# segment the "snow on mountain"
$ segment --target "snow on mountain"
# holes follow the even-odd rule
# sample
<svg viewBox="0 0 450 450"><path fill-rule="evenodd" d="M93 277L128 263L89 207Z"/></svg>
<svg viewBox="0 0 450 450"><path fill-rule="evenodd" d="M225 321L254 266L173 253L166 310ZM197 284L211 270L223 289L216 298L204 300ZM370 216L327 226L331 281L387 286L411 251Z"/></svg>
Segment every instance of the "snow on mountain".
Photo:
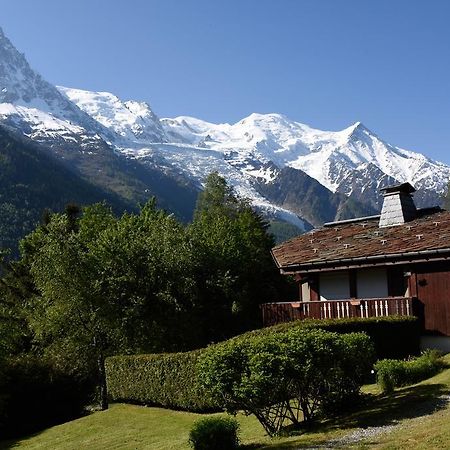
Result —
<svg viewBox="0 0 450 450"><path fill-rule="evenodd" d="M129 107L138 102L124 102L111 93L96 93L60 87L62 91L80 108L118 136L114 142L117 148L129 157L141 158L149 150L199 183L214 168L231 181L239 192L239 186L246 186L240 190L255 201L262 196L256 192L255 181L273 182L282 167L289 167L303 171L333 192L339 192L364 202L369 202L375 209L380 205L379 189L389 183L408 181L419 190L432 192L431 201L437 201L439 193L443 192L450 177L450 168L423 155L395 147L385 142L358 121L342 131L322 131L292 120L281 114L252 114L234 124L216 124L186 116L158 119L146 104L136 112ZM198 163L200 154L204 160L209 160L214 164ZM233 179L230 170L239 175Z"/></svg>
<svg viewBox="0 0 450 450"><path fill-rule="evenodd" d="M90 136L90 143L100 131L100 124L94 120L87 114L82 111L56 88L30 67L24 55L18 52L0 28L0 121L21 129L25 134L37 140L52 140L56 138L67 141L82 140L81 137ZM107 133L106 129L101 132Z"/></svg>
<svg viewBox="0 0 450 450"><path fill-rule="evenodd" d="M145 164L147 160L152 164L156 164L161 168L175 169L196 182L198 186L202 187L206 177L215 170L226 179L240 197L251 200L253 205L268 217L275 218L294 224L301 230L307 230L311 225L288 209L273 204L257 191L253 183L252 179L230 165L222 153L215 151L183 144L172 144L157 144L147 147L142 147L138 150L134 149L121 149L124 153L139 160Z"/></svg>
<svg viewBox="0 0 450 450"><path fill-rule="evenodd" d="M220 149L208 149L206 143L213 139L226 141L227 137L226 130L229 125L216 125L190 118L190 125L186 128L181 119L179 128L175 123L172 129L167 127L167 119L161 122L147 104L129 101L123 101L113 94L105 92L98 93L63 87L57 87L62 92L82 110L91 116L105 127L115 133L115 137L112 141L116 149L129 158L134 158L145 164L156 165L160 168L173 168L195 182L200 187L209 173L217 170L232 185L240 196L250 199L256 207L270 217L274 217L292 223L303 230L309 226L293 212L275 205L263 197L252 184L253 177L264 177L271 180L275 177L275 172L267 157L263 162L257 159L251 160L233 150L227 150L225 145ZM214 138L203 132L209 129Z"/></svg>
<svg viewBox="0 0 450 450"><path fill-rule="evenodd" d="M24 56L16 50L0 29L0 121L9 125L35 140L66 145L65 150L81 146L83 154L92 154L89 149L98 147L126 158L170 172L174 170L200 186L209 172L216 170L232 184L240 195L250 198L259 208L268 214L296 224L301 228L307 227L306 223L294 213L268 200L260 183L273 184L285 167L304 172L334 193L344 194L375 208L379 207L379 188L387 183L408 181L424 193L423 198L434 201L445 188L450 176L450 167L413 152L392 146L358 122L341 131L322 131L292 120L281 114L253 114L233 124L215 124L187 116L159 119L147 103L122 100L109 92L95 92L63 87L56 87L46 81L30 67Z"/></svg>
<svg viewBox="0 0 450 450"><path fill-rule="evenodd" d="M321 131L291 120L281 114L251 114L250 116L234 124L212 124L188 117L178 117L174 119L162 119L166 135L178 142L194 143L199 146L221 152L235 152L235 161L248 162L257 161L265 163L270 161L280 168L285 166L302 170L332 191L352 195L354 186L348 181L351 174L354 179L356 173L360 173L362 179L369 165L377 167L382 177L401 182L409 182L417 188L442 192L450 178L450 167L442 163L434 161L421 154L395 147L385 142L359 122L341 131Z"/></svg>
<svg viewBox="0 0 450 450"><path fill-rule="evenodd" d="M84 90L67 88L58 86L58 89L70 100L76 103L80 109L88 114L105 127L112 130L125 141L166 142L166 137L158 117L153 112L148 104L144 102L128 101L123 102L116 96L107 92L92 92Z"/></svg>

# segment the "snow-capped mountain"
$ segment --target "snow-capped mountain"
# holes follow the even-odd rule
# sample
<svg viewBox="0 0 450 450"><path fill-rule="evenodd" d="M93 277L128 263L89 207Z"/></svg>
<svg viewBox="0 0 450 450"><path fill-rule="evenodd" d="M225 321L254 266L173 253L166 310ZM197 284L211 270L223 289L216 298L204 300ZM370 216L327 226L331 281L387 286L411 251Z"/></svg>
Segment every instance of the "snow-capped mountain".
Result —
<svg viewBox="0 0 450 450"><path fill-rule="evenodd" d="M21 129L24 134L37 141L51 143L58 142L76 142L81 145L91 146L101 141L100 134L108 135L109 131L75 105L53 85L48 82L30 67L24 55L18 52L0 28L0 121L13 127Z"/></svg>
<svg viewBox="0 0 450 450"><path fill-rule="evenodd" d="M175 162L185 149L181 146L163 148L167 139L161 122L147 103L131 101L123 102L112 94L83 91L78 89L56 88L30 67L24 55L20 54L0 29L0 124L4 124L33 140L47 146L50 152L76 171L83 177L123 196L131 203L141 202L153 195L158 197L162 206L177 210L182 218L190 217L188 211L196 201L193 193L201 188L201 182L210 171L218 170L237 186L240 193L250 198L268 215L289 221L302 229L308 226L296 214L272 204L257 192L246 179L235 170L230 171L227 165L202 153L200 158L193 148L185 153L190 154L190 161ZM197 167L195 173L188 172L185 167Z"/></svg>
<svg viewBox="0 0 450 450"><path fill-rule="evenodd" d="M107 92L93 92L77 89L71 89L63 87L57 87L67 98L75 103L85 112L106 128L111 130L119 137L125 142L157 142L159 143L167 141L162 125L159 119L153 112L148 104L144 102L130 101L122 101L116 96Z"/></svg>
<svg viewBox="0 0 450 450"><path fill-rule="evenodd" d="M353 195L358 198L365 197L371 201L374 206L378 206L379 200L376 194L381 186L394 182L409 182L422 191L443 192L450 177L450 169L447 165L432 160L421 154L395 147L384 141L359 122L341 131L321 131L291 120L281 114L251 114L250 116L232 125L226 124L215 125L188 117L180 117L173 119L162 119L167 136L178 142L184 142L221 152L234 152L233 162L240 164L249 175L262 177L269 181L273 179L275 172L252 166L252 160L261 163L273 162L278 168L289 167L303 171L333 192L341 192L348 196Z"/></svg>
<svg viewBox="0 0 450 450"><path fill-rule="evenodd" d="M24 56L17 51L0 29L0 121L33 140L47 145L50 152L80 172L82 176L132 201L141 201L151 195L165 195L169 207L182 197L182 189L189 189L189 202L208 174L216 170L229 181L240 195L248 198L263 212L270 217L291 223L301 229L333 219L373 213L379 208L379 188L389 183L409 181L419 190L419 197L435 202L450 178L450 167L419 154L391 146L359 122L341 131L322 131L292 120L280 114L253 114L233 124L215 124L187 116L160 119L146 102L120 100L115 94L54 86L46 81L30 67Z"/></svg>

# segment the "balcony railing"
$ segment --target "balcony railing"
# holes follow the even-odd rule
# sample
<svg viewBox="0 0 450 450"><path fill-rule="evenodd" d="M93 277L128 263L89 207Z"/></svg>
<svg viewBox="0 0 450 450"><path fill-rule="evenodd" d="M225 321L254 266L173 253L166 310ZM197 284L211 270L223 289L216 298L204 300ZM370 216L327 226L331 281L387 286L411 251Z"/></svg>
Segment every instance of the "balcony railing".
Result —
<svg viewBox="0 0 450 450"><path fill-rule="evenodd" d="M273 303L266 303L261 306L264 327L280 323L294 320L313 319L340 319L356 317L362 318L390 316L395 315L403 315L408 316L413 315L411 297L387 297L387 298L353 299L322 301L289 302Z"/></svg>

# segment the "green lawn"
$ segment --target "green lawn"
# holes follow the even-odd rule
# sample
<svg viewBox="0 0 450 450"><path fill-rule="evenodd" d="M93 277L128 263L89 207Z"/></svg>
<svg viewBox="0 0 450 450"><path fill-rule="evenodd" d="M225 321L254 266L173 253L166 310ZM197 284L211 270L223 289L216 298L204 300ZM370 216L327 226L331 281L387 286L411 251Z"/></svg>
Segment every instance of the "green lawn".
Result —
<svg viewBox="0 0 450 450"><path fill-rule="evenodd" d="M150 449L154 450L189 449L187 442L189 430L194 421L204 416L197 414L123 404L112 404L109 410L96 413L46 430L24 439L7 443L3 448L50 449ZM265 436L262 428L255 418L238 415L242 430L241 437L245 444L253 444L250 448L281 448L277 445L282 443L287 449L292 443L296 446L301 442L324 442L337 432L316 432L311 435L272 440Z"/></svg>
<svg viewBox="0 0 450 450"><path fill-rule="evenodd" d="M295 436L272 439L265 436L262 428L253 417L238 416L241 427L241 438L247 449L275 449L304 448L321 445L332 439L346 435L361 427L391 425L400 425L391 432L353 445L348 445L340 448L363 448L406 449L416 448L431 449L450 449L450 404L446 398L450 393L450 368L432 378L416 385L396 390L391 396L381 396L375 386L367 386L365 390L369 397L362 408L336 421L330 421L320 424L315 430ZM68 423L53 427L29 437L11 442L4 442L2 448L54 449L103 449L188 449L187 440L190 425L202 415L114 403L109 410L95 413ZM450 365L450 355L445 359Z"/></svg>

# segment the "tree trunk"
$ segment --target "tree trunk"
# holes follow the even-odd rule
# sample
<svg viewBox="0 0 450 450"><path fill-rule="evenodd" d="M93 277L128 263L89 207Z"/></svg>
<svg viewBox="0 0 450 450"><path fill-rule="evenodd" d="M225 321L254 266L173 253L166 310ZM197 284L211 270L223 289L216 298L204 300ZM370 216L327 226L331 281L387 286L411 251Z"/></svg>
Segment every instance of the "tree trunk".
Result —
<svg viewBox="0 0 450 450"><path fill-rule="evenodd" d="M100 405L102 410L108 409L108 398L106 378L105 363L105 359L103 355L103 352L99 352L97 361L98 363L99 379L99 383Z"/></svg>

